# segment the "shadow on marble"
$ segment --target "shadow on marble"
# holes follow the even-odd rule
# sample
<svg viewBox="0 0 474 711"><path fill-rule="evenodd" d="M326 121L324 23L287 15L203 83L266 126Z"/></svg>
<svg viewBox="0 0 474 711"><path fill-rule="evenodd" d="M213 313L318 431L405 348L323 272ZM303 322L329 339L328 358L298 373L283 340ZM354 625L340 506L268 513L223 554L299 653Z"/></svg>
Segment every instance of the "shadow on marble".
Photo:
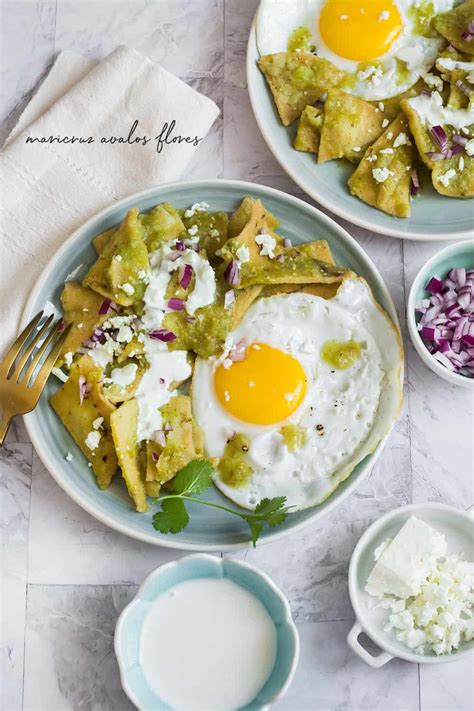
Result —
<svg viewBox="0 0 474 711"><path fill-rule="evenodd" d="M25 615L28 556L28 543L32 454L32 444L5 444L0 451L0 487L1 491L0 522L2 540L1 587L0 629L2 630L1 641L1 668L2 706L6 711L21 708L22 698Z"/></svg>

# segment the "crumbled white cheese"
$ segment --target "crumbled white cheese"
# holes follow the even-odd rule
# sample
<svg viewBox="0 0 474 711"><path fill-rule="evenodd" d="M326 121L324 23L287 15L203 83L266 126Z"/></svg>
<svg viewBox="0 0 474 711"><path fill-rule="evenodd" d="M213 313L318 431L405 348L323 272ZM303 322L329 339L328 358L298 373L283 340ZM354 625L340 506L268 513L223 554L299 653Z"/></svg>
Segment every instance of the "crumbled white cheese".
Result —
<svg viewBox="0 0 474 711"><path fill-rule="evenodd" d="M400 146L407 145L411 145L411 143L406 133L401 131L395 139L393 145L395 148Z"/></svg>
<svg viewBox="0 0 474 711"><path fill-rule="evenodd" d="M390 140L393 138L393 132L388 132L387 135L387 139Z"/></svg>
<svg viewBox="0 0 474 711"><path fill-rule="evenodd" d="M456 175L456 171L454 169L450 169L438 177L438 181L445 187L448 187L449 183Z"/></svg>
<svg viewBox="0 0 474 711"><path fill-rule="evenodd" d="M464 170L465 163L463 155L459 157L458 166L459 170L462 171Z"/></svg>
<svg viewBox="0 0 474 711"><path fill-rule="evenodd" d="M68 378L68 377L61 369L57 367L53 367L51 372L54 375L62 382L67 382Z"/></svg>
<svg viewBox="0 0 474 711"><path fill-rule="evenodd" d="M439 92L443 91L443 80L438 76L432 73L428 72L423 77L424 80L428 87Z"/></svg>
<svg viewBox="0 0 474 711"><path fill-rule="evenodd" d="M366 158L367 162L375 162L377 159L377 155L375 154L371 154Z"/></svg>
<svg viewBox="0 0 474 711"><path fill-rule="evenodd" d="M385 109L384 103L380 101L378 104L378 108L383 112Z"/></svg>
<svg viewBox="0 0 474 711"><path fill-rule="evenodd" d="M189 227L187 231L189 235L193 236L197 235L198 231L198 226L195 224L190 227Z"/></svg>
<svg viewBox="0 0 474 711"><path fill-rule="evenodd" d="M394 539L385 541L375 552L376 563L366 585L366 591L378 598L380 607L389 611L388 622L385 627L385 631L393 631L397 639L419 654L431 650L436 654L446 654L458 648L461 642L471 640L474 636L473 602L474 598L474 564L463 560L459 555L446 556L447 544L443 535L412 515Z"/></svg>
<svg viewBox="0 0 474 711"><path fill-rule="evenodd" d="M222 363L222 364L225 369L229 369L232 365L233 361L231 359L227 358L225 358Z"/></svg>
<svg viewBox="0 0 474 711"><path fill-rule="evenodd" d="M85 443L88 448L93 451L99 446L100 441L101 437L101 433L96 430L91 430L88 434L85 439Z"/></svg>
<svg viewBox="0 0 474 711"><path fill-rule="evenodd" d="M103 417L99 417L95 419L92 424L94 430L98 430L100 428L104 421L104 419Z"/></svg>
<svg viewBox="0 0 474 711"><path fill-rule="evenodd" d="M382 122L382 128L386 128L389 124L390 123L389 119L385 118Z"/></svg>
<svg viewBox="0 0 474 711"><path fill-rule="evenodd" d="M187 218L192 217L197 212L203 212L209 209L209 205L206 202L202 201L203 202L196 203L191 206L191 208L186 210L183 217Z"/></svg>
<svg viewBox="0 0 474 711"><path fill-rule="evenodd" d="M249 262L250 260L250 253L249 248L245 245L241 245L236 251L236 256L239 261L243 264Z"/></svg>
<svg viewBox="0 0 474 711"><path fill-rule="evenodd" d="M77 328L80 329L82 329L84 325L84 324L85 323L81 322L77 324Z"/></svg>
<svg viewBox="0 0 474 711"><path fill-rule="evenodd" d="M119 316L111 316L103 325L103 327L108 328L117 329L117 333L114 339L119 343L129 343L132 339L134 334L131 326L134 316Z"/></svg>
<svg viewBox="0 0 474 711"><path fill-rule="evenodd" d="M388 20L390 16L390 12L388 10L384 10L379 14L378 19L378 23Z"/></svg>
<svg viewBox="0 0 474 711"><path fill-rule="evenodd" d="M69 451L68 451L65 456L65 460L69 462L73 460L73 456L71 452Z"/></svg>
<svg viewBox="0 0 474 711"><path fill-rule="evenodd" d="M361 150L361 147L359 146L355 147L354 146L352 150L357 153L358 152L362 151Z"/></svg>
<svg viewBox="0 0 474 711"><path fill-rule="evenodd" d="M128 296L132 296L135 292L134 288L129 282L122 284L119 288L123 290Z"/></svg>
<svg viewBox="0 0 474 711"><path fill-rule="evenodd" d="M118 254L114 256L114 260L118 262L121 262L123 258L122 255Z"/></svg>
<svg viewBox="0 0 474 711"><path fill-rule="evenodd" d="M394 152L393 148L387 147L389 148L382 149L380 150L380 154L386 154L390 155L394 154Z"/></svg>
<svg viewBox="0 0 474 711"><path fill-rule="evenodd" d="M465 147L465 151L467 154L470 157L474 155L474 139L470 139L466 144Z"/></svg>
<svg viewBox="0 0 474 711"><path fill-rule="evenodd" d="M377 183L381 183L385 182L392 173L388 168L384 167L382 168L376 168L372 169L372 174Z"/></svg>
<svg viewBox="0 0 474 711"><path fill-rule="evenodd" d="M219 237L220 233L218 229L214 228L210 230L210 236L214 238Z"/></svg>
<svg viewBox="0 0 474 711"><path fill-rule="evenodd" d="M149 282L149 278L148 274L146 270L142 269L143 270L139 270L137 274L137 278L141 281L145 283L147 283Z"/></svg>
<svg viewBox="0 0 474 711"><path fill-rule="evenodd" d="M224 398L226 402L230 401L230 395L226 389L224 392Z"/></svg>
<svg viewBox="0 0 474 711"><path fill-rule="evenodd" d="M276 245L276 240L272 236L265 232L263 232L256 236L255 241L261 248L259 253L263 256L267 256L272 260L275 256L274 251L273 251Z"/></svg>

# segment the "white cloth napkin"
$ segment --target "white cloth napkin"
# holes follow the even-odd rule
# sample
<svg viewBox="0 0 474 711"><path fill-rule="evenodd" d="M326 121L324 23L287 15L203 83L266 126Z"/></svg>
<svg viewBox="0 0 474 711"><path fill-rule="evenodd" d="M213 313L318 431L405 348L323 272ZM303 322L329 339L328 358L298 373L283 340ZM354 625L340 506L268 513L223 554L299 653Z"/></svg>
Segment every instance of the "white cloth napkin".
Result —
<svg viewBox="0 0 474 711"><path fill-rule="evenodd" d="M98 65L72 52L62 52L43 83L26 108L8 139L0 156L0 228L2 234L0 248L2 327L2 350L15 337L20 316L31 289L44 267L64 240L86 220L101 209L134 192L180 178L200 145L185 141L166 144L158 154L156 138L165 123L177 122L169 138L179 136L203 139L220 112L215 103L136 51L120 46ZM101 137L122 136L126 138L135 119L138 123L135 135L153 139L146 145L100 144ZM94 144L26 143L27 137L94 136Z"/></svg>

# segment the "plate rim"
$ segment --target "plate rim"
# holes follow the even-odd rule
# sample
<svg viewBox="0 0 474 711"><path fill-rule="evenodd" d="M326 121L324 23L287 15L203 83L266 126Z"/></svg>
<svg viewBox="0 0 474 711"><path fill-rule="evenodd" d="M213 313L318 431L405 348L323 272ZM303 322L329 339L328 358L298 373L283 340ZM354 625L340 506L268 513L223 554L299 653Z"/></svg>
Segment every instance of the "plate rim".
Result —
<svg viewBox="0 0 474 711"><path fill-rule="evenodd" d="M316 218L338 233L367 264L387 305L386 310L400 332L400 325L397 312L392 298L383 278L373 261L350 233L330 217L314 206L297 197L272 187L240 180L215 178L203 180L185 181L175 181L159 185L131 194L116 202L112 203L90 217L71 233L44 268L36 282L21 313L19 331L24 327L32 317L31 312L38 293L62 256L78 238L96 222L104 219L111 213L121 209L130 201L143 201L160 191L174 189L178 190L195 188L196 186L212 188L217 185L226 188L238 188L243 193L258 190L289 202L314 214ZM63 478L50 457L48 448L42 443L39 431L36 432L36 415L34 410L22 417L34 448L43 464L52 477L74 502L92 516L114 530L133 539L159 546L172 549L199 552L219 552L235 550L244 550L252 547L251 541L222 544L204 544L179 541L163 534L153 533L144 533L138 530L132 530L108 514L96 509L92 503ZM324 509L316 510L313 515L285 530L273 529L263 538L259 540L259 546L280 540L309 526L330 512L351 495L363 480L368 476L381 454L393 428L395 421L388 433L379 443L357 478L348 483L340 496L328 501ZM401 379L404 374L404 364L402 362Z"/></svg>
<svg viewBox="0 0 474 711"><path fill-rule="evenodd" d="M252 75L255 68L254 50L258 53L256 38L256 22L260 5L260 2L253 19L247 43L246 56L246 72L247 88L253 115L262 136L268 148L283 170L303 191L309 197L336 216L347 221L351 224L379 234L398 239L425 242L437 242L461 240L469 240L471 236L470 230L464 230L437 234L435 238L431 235L415 231L405 234L403 230L396 227L388 228L375 224L371 220L355 217L348 211L336 204L320 196L317 191L308 186L305 180L300 178L297 171L285 164L283 155L281 156L270 135L265 129L263 120L259 116L259 101L256 88L252 79ZM376 212L376 208L372 209Z"/></svg>

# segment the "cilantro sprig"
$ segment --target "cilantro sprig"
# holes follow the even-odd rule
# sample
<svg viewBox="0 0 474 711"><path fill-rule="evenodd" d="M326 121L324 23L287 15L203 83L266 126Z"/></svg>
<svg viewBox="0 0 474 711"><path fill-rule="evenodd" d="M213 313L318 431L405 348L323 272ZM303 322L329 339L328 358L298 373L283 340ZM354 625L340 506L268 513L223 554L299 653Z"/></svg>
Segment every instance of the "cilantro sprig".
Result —
<svg viewBox="0 0 474 711"><path fill-rule="evenodd" d="M210 488L214 471L213 467L207 460L193 460L177 473L171 483L171 493L156 499L156 503L161 504L161 510L153 515L153 525L156 530L164 534L176 534L183 530L188 524L190 519L185 502L193 502L222 510L239 517L247 523L250 529L252 543L254 548L265 525L273 527L284 522L291 507L285 507L286 497L282 496L271 498L266 498L260 501L252 513L246 513L212 502L195 497Z"/></svg>

